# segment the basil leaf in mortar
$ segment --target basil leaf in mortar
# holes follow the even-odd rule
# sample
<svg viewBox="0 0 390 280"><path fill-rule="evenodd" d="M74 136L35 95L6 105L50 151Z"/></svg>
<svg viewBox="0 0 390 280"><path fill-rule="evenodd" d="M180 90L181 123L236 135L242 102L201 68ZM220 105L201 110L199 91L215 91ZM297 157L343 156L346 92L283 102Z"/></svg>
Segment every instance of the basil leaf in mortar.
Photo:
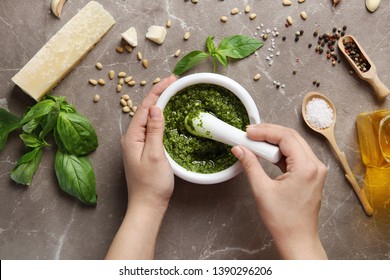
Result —
<svg viewBox="0 0 390 280"><path fill-rule="evenodd" d="M20 118L17 117L10 113L4 109L0 108L0 150L2 150L3 149L8 138L9 133L15 130L20 127Z"/></svg>
<svg viewBox="0 0 390 280"><path fill-rule="evenodd" d="M96 205L97 201L96 188L96 181L93 169L91 164L87 156L79 157L61 152L60 150L57 150L55 158L55 172L61 189L72 196L78 198L82 202L91 205Z"/></svg>
<svg viewBox="0 0 390 280"><path fill-rule="evenodd" d="M56 129L57 135L63 146L68 153L73 155L80 156L86 155L96 149L98 145L98 141L96 133L92 125L87 118L82 115L78 113L72 113L60 112L57 121Z"/></svg>
<svg viewBox="0 0 390 280"><path fill-rule="evenodd" d="M23 155L18 161L16 165L11 174L12 180L19 184L30 185L42 158L43 152L41 147L37 147Z"/></svg>

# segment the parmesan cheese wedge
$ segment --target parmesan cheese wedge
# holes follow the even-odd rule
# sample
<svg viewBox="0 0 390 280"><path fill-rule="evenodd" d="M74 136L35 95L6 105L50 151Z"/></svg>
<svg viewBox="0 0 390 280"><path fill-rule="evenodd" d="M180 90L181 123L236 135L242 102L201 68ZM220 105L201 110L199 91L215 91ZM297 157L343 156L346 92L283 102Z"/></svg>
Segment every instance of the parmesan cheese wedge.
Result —
<svg viewBox="0 0 390 280"><path fill-rule="evenodd" d="M135 47L137 46L137 33L135 28L134 27L130 27L127 31L121 34L122 37L130 46Z"/></svg>
<svg viewBox="0 0 390 280"><path fill-rule="evenodd" d="M166 28L161 26L155 26L153 25L148 28L148 31L145 36L148 39L158 44L162 44L164 42L167 32Z"/></svg>
<svg viewBox="0 0 390 280"><path fill-rule="evenodd" d="M26 93L37 101L41 101L42 97L55 87L81 60L108 31L115 23L113 17L104 9L102 5L92 0L61 28L30 60L11 80L22 89Z"/></svg>

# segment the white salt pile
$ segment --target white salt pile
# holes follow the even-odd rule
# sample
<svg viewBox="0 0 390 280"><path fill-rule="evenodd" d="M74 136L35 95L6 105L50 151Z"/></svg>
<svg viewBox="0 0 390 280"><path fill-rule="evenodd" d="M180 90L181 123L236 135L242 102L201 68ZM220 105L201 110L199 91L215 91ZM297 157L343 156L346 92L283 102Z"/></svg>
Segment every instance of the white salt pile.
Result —
<svg viewBox="0 0 390 280"><path fill-rule="evenodd" d="M334 113L332 109L328 104L327 102L320 98L313 98L307 103L306 108L306 118L309 123L314 127L318 129L324 129L330 127L333 122L333 117Z"/></svg>

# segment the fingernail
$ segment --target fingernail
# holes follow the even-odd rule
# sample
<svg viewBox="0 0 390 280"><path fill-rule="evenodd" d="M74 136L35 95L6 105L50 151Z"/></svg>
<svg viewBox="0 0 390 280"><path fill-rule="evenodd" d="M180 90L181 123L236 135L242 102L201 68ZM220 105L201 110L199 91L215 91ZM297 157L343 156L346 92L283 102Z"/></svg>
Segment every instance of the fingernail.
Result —
<svg viewBox="0 0 390 280"><path fill-rule="evenodd" d="M161 119L161 112L160 108L156 106L152 106L149 111L150 119L159 120Z"/></svg>
<svg viewBox="0 0 390 280"><path fill-rule="evenodd" d="M243 158L244 154L244 152L241 147L237 146L236 146L232 148L231 151L236 158L240 160L241 159Z"/></svg>

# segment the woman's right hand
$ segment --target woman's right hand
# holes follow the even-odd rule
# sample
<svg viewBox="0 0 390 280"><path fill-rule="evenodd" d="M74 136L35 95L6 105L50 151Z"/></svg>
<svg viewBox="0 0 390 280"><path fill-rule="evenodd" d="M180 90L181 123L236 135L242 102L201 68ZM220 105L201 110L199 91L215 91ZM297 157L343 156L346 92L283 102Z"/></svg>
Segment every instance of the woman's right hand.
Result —
<svg viewBox="0 0 390 280"><path fill-rule="evenodd" d="M249 180L258 208L261 217L274 239L282 258L289 259L326 259L327 257L319 238L318 231L318 219L323 187L327 173L327 169L324 165L315 155L305 140L293 129L271 124L248 125L247 136L253 140L266 142L278 145L284 157L283 162L279 163L285 173L273 179L266 174L255 155L243 146L237 146L232 149L232 153L239 159Z"/></svg>

